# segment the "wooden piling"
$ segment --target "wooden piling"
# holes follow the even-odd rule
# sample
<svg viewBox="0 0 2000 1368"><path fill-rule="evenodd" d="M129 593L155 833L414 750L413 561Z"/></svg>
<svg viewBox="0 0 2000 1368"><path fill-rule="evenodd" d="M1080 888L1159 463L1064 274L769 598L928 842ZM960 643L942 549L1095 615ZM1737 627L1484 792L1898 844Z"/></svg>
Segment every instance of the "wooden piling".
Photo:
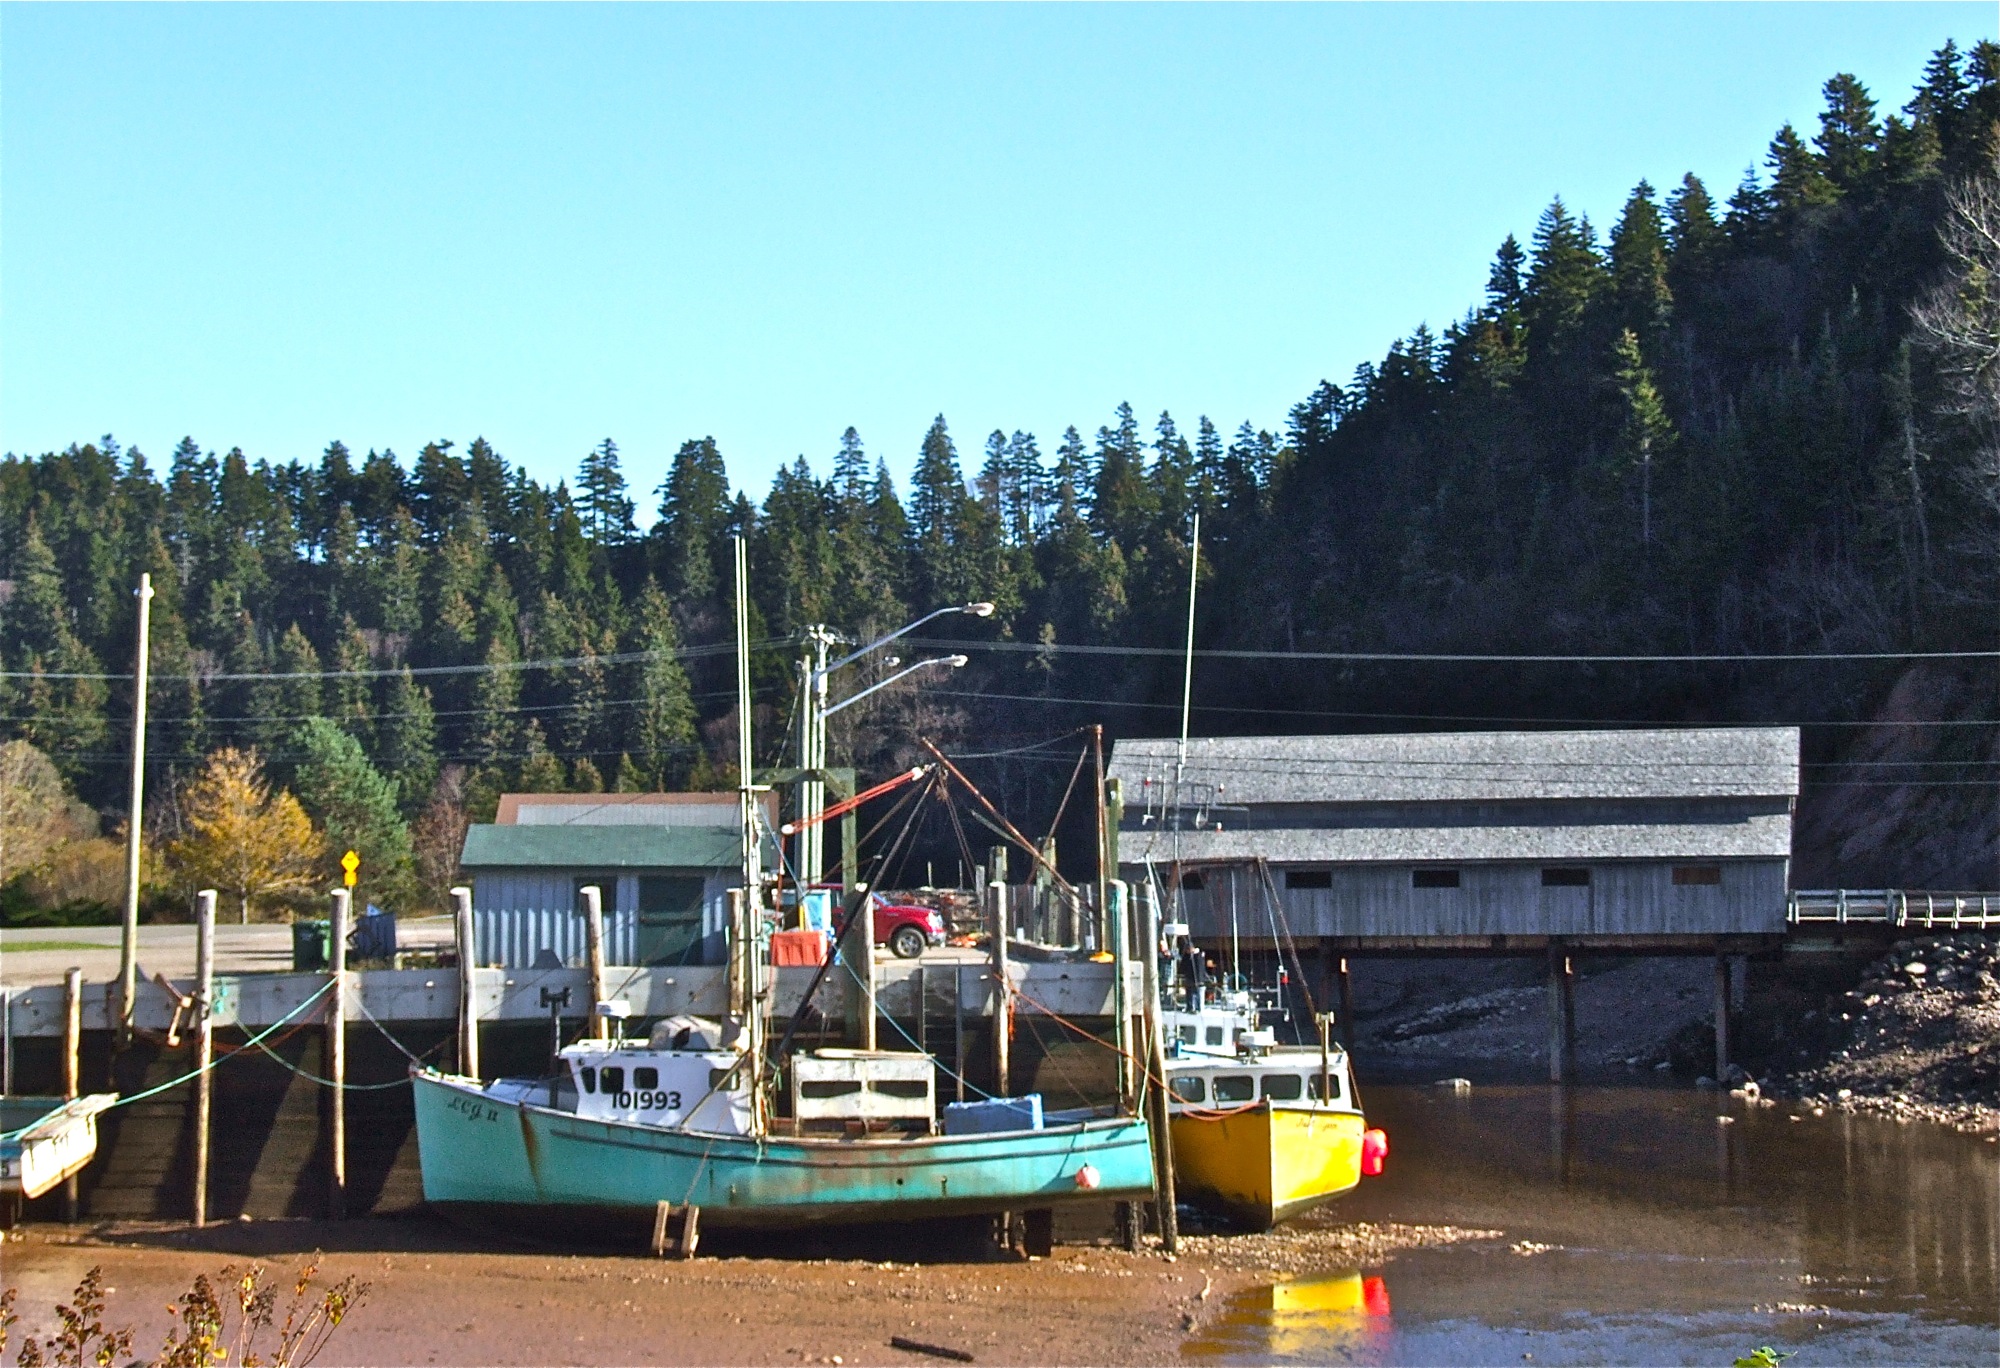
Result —
<svg viewBox="0 0 2000 1368"><path fill-rule="evenodd" d="M212 1019L215 921L218 896L216 890L202 890L196 894L197 942L196 948L195 1093L192 1223L198 1228L206 1223L210 1160L213 1074L213 1036Z"/></svg>
<svg viewBox="0 0 2000 1368"><path fill-rule="evenodd" d="M1548 1053L1548 1075L1550 1083L1561 1084L1568 1082L1573 1072L1574 1040L1574 969L1572 957L1559 946L1551 946L1548 960L1549 1018Z"/></svg>
<svg viewBox="0 0 2000 1368"><path fill-rule="evenodd" d="M1730 1060L1729 1023L1730 1001L1730 976L1727 956L1717 953L1714 963L1714 999L1715 1079L1718 1084L1726 1083Z"/></svg>
<svg viewBox="0 0 2000 1368"><path fill-rule="evenodd" d="M325 1035L330 1093L330 1109L328 1219L343 1220L346 1214L345 1051L346 1014L345 1009L347 941L350 923L351 893L345 888L332 891L328 949L329 978L333 985L327 999Z"/></svg>
<svg viewBox="0 0 2000 1368"><path fill-rule="evenodd" d="M1349 962L1347 956L1339 956L1337 970L1338 1022L1340 1038L1345 1046L1352 1050L1355 1040L1353 993Z"/></svg>
<svg viewBox="0 0 2000 1368"><path fill-rule="evenodd" d="M458 1008L457 1069L461 1075L477 1079L480 1071L478 1030L473 971L477 960L471 889L461 886L450 889L454 912L459 975Z"/></svg>
<svg viewBox="0 0 2000 1368"><path fill-rule="evenodd" d="M63 1096L65 1100L75 1100L80 1094L81 1011L83 974L81 967L72 967L65 971L64 982ZM66 1223L75 1223L78 1213L78 1179L73 1175L65 1180L63 1192L63 1218Z"/></svg>
<svg viewBox="0 0 2000 1368"><path fill-rule="evenodd" d="M960 962L953 965L953 1008L954 1012L953 1031L954 1066L956 1101L961 1102L965 1100L965 1080L966 1058L964 1044L965 1029L964 1012L964 963Z"/></svg>
<svg viewBox="0 0 2000 1368"><path fill-rule="evenodd" d="M987 894L992 916L992 972L995 984L993 1023L994 1059L997 1096L1011 1097L1011 1033L1013 1010L1006 918L1005 884L988 884Z"/></svg>
<svg viewBox="0 0 2000 1368"><path fill-rule="evenodd" d="M594 1039L609 1039L609 1020L598 1012L599 1007L605 1000L606 987L602 890L593 884L579 890L585 918L586 956L590 1002L591 1033Z"/></svg>
<svg viewBox="0 0 2000 1368"><path fill-rule="evenodd" d="M856 929L859 934L860 1018L860 1048L866 1052L878 1049L878 980L875 935L875 900L872 892L864 895L855 914L861 921Z"/></svg>

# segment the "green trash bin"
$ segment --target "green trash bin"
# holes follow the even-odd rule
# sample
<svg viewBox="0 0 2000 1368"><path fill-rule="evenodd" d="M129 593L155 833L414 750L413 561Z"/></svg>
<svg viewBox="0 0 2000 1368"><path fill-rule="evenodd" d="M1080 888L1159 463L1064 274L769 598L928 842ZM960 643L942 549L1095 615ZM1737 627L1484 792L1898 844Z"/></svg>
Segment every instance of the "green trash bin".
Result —
<svg viewBox="0 0 2000 1368"><path fill-rule="evenodd" d="M327 970L329 962L330 921L325 920L299 920L292 924L293 939L292 964L294 972L313 972Z"/></svg>

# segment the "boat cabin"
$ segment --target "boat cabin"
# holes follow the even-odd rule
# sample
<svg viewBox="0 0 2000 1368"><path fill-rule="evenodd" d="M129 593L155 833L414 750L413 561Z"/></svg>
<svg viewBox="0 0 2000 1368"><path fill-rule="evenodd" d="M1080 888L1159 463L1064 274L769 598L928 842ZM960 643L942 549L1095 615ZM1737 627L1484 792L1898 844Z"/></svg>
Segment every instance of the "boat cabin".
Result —
<svg viewBox="0 0 2000 1368"><path fill-rule="evenodd" d="M741 1135L752 1131L752 1099L741 1052L719 1046L712 1038L683 1032L642 1041L585 1039L567 1046L560 1052L575 1091L576 1114L583 1118Z"/></svg>
<svg viewBox="0 0 2000 1368"><path fill-rule="evenodd" d="M1281 1054L1232 1060L1191 1058L1167 1061L1170 1109L1239 1107L1263 1100L1279 1103L1325 1103L1333 1108L1345 1109L1353 1107L1353 1092L1348 1080L1348 1062L1344 1052L1334 1051L1325 1070L1330 1087L1323 1099L1321 1060L1317 1050L1285 1051Z"/></svg>

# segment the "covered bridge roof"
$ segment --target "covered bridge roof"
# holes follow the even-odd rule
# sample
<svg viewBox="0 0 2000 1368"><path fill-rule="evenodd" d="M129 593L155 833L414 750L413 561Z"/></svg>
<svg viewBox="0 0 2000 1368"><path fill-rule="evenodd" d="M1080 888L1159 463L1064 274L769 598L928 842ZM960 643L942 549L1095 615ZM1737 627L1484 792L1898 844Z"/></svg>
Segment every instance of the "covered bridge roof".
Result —
<svg viewBox="0 0 2000 1368"><path fill-rule="evenodd" d="M1242 805L1408 802L1484 802L1518 800L1791 797L1799 791L1799 731L1784 727L1191 738L1181 793L1182 804ZM1179 743L1172 738L1117 741L1108 774L1122 781L1127 817L1169 805Z"/></svg>

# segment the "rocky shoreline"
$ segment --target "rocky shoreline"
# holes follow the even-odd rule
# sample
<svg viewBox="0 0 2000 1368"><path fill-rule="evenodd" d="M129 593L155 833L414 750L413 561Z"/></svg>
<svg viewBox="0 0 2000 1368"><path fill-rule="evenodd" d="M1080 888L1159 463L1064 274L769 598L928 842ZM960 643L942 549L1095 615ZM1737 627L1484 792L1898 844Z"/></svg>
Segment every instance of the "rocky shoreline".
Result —
<svg viewBox="0 0 2000 1368"><path fill-rule="evenodd" d="M1815 1029L1764 1082L1766 1093L1797 1099L1815 1107L1937 1122L1967 1131L2000 1134L2000 941L1984 934L1922 936L1897 943L1867 967L1856 987L1813 1012L1801 1024Z"/></svg>

